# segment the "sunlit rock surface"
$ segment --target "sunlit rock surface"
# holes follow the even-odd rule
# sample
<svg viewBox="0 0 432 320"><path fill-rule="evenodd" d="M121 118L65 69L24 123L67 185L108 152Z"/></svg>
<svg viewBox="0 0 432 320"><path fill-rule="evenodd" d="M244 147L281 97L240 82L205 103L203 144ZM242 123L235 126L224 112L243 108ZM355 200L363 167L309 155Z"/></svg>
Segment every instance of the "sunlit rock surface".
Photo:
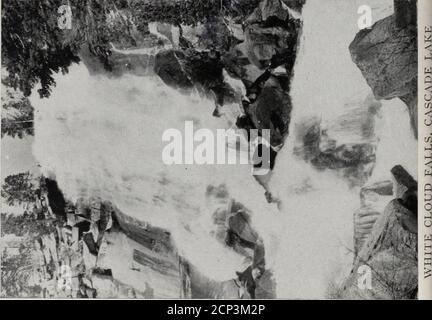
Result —
<svg viewBox="0 0 432 320"><path fill-rule="evenodd" d="M350 275L345 282L340 292L334 295L347 299L416 299L417 287L417 214L415 207L417 202L417 187L416 182L401 166L397 166L392 169L393 179L393 199L387 204L382 212L360 212L356 213L355 227L356 231L355 236L359 236L356 242L357 250L352 270ZM378 197L382 197L384 201L389 195L389 186L387 181L362 191L363 197L363 204L366 205L365 193L373 193ZM371 285L364 281L361 277L365 272L370 272L372 281ZM415 198L415 205L411 207L407 199L407 193ZM369 222L373 227L365 228Z"/></svg>
<svg viewBox="0 0 432 320"><path fill-rule="evenodd" d="M349 47L352 58L361 71L377 99L386 99L399 98L407 105L410 115L414 134L417 135L417 30L415 17L416 15L416 1L395 1L395 13L392 15L377 22L370 28L364 29L359 32Z"/></svg>

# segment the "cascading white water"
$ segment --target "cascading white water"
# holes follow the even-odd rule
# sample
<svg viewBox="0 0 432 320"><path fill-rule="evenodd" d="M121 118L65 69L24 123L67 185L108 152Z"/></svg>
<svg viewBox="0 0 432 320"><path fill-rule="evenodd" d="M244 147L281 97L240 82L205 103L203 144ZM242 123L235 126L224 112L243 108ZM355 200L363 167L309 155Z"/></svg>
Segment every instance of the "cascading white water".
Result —
<svg viewBox="0 0 432 320"><path fill-rule="evenodd" d="M123 212L170 231L180 252L204 273L213 279L224 280L233 278L235 270L242 270L242 258L212 237L211 232L215 227L210 216L213 212L205 196L207 186L211 184L216 186L225 183L231 196L253 208L266 205L262 189L254 180L248 165L179 165L167 166L161 161L162 150L166 143L161 140L165 129L176 128L184 132L184 120L194 120L195 130L202 128L214 129L227 127L226 120L212 117L213 103L196 95L186 96L166 86L156 77L146 77L124 76L118 79L109 79L105 77L91 77L83 65L72 67L68 75L57 77L57 86L50 99L31 98L36 111L34 154L45 174L54 174L60 187L68 198L75 200L82 196L99 196L103 199L110 200Z"/></svg>
<svg viewBox="0 0 432 320"><path fill-rule="evenodd" d="M350 189L346 183L336 176L335 172L318 172L305 163L293 158L293 137L296 132L292 132L279 155L270 187L282 201L284 205L280 216L284 230L274 266L278 297L291 298L324 298L329 281L339 282L349 269L352 259L353 213L360 205L359 192L358 188ZM291 93L294 105L290 127L294 131L295 124L313 116L321 118L323 122L330 122L343 114L347 103L358 100L363 101L371 92L359 70L350 57L348 47L358 31L357 22L359 15L356 10L365 3L358 1L326 0L328 1L308 0L302 12L303 26L300 50L294 70ZM390 170L395 164L403 164L410 173L416 176L416 142L411 131L407 109L399 99L384 102L375 129L377 141L377 158L374 172L368 182L373 182L391 179ZM372 17L374 22L393 13L392 1L368 1L372 9ZM347 135L332 137L341 142L355 142L356 137Z"/></svg>
<svg viewBox="0 0 432 320"><path fill-rule="evenodd" d="M213 166L185 165L165 166L162 161L162 131L171 128L183 129L185 120L193 120L196 128L218 129L227 127L226 119L211 117L214 106L213 102L195 95L187 96L167 87L156 77L123 76L117 79L90 76L83 65L72 67L68 75L56 77L57 86L49 99L41 100L35 97L31 99L36 111L34 154L45 174L54 174L60 187L68 198L75 200L82 196L98 196L111 201L125 213L170 231L180 252L205 275L216 280L232 279L243 266L241 257L217 241L211 234L215 227L211 217L213 210L205 196L206 186L225 184L231 196L251 209L253 223L265 240L267 267L273 269L279 298L322 298L332 274L343 271L351 262L351 256L345 247L352 247L352 214L359 204L358 190L348 188L346 183L331 172L319 172L292 156L293 139L290 135L279 155L270 186L272 191L284 202L280 211L266 203L263 190L251 176L249 167L244 165L225 165ZM308 0L302 14L304 25L301 48L295 68L295 74L292 84L293 110L291 128L303 118L317 115L328 121L338 116L346 103L354 95L366 96L370 91L358 69L350 60L348 46L357 31L357 1L330 0L326 1ZM405 153L403 148L415 145L409 131L408 117L401 103L392 100L384 103L380 129L376 179L387 178L392 164L404 162L412 174L415 169L415 154ZM389 1L377 1L379 18L386 15L380 11L388 6ZM394 121L403 122L402 126L391 126ZM388 147L395 148L390 160ZM390 138L396 134L401 138L395 141Z"/></svg>

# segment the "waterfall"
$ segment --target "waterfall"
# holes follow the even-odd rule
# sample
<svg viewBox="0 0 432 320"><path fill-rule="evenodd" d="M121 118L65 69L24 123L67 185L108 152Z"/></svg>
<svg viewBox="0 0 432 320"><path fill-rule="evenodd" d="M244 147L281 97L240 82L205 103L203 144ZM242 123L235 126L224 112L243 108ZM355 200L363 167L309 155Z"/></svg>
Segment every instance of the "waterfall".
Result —
<svg viewBox="0 0 432 320"><path fill-rule="evenodd" d="M359 188L351 188L333 171L319 172L306 163L293 157L293 149L296 124L311 117L317 117L324 122L331 122L346 112L347 105L353 101L363 100L372 93L360 71L351 60L348 46L358 31L357 22L358 17L357 8L361 5L361 1L350 1L330 0L326 1L308 0L302 10L303 28L300 50L294 70L291 93L293 101L293 110L290 128L291 133L278 157L270 187L275 194L282 200L283 206L280 216L280 224L284 226L275 260L274 272L277 283L277 296L283 298L324 298L329 282L333 281L337 283L349 272L352 261L353 213L360 205ZM393 165L401 163L416 177L416 143L411 132L407 109L399 99L383 102L375 127L375 133L377 142L376 163L368 183L391 178L390 171ZM375 1L371 4L374 22L392 13L392 1ZM348 139L357 140L350 134L335 136L336 140L344 141Z"/></svg>
<svg viewBox="0 0 432 320"><path fill-rule="evenodd" d="M72 201L84 196L98 196L115 204L122 212L169 231L180 254L211 279L222 281L234 278L236 272L244 269L243 258L214 237L215 227L212 216L217 205L205 196L208 185L225 185L231 197L251 209L253 224L263 238L266 249L266 266L273 271L279 298L323 298L328 284L336 274L343 275L352 261L352 255L353 213L359 206L358 188L349 188L346 182L332 171L318 171L307 163L293 156L293 128L305 118L317 116L324 121L332 121L344 111L344 106L355 97L366 98L371 92L360 72L350 59L348 46L357 32L357 9L361 1L330 0L326 1L308 0L302 14L304 27L299 55L295 66L292 84L293 113L290 128L291 133L278 157L269 188L283 202L280 210L265 201L264 191L251 175L250 167L243 165L164 165L161 158L163 143L161 139L164 130L174 128L182 130L185 121L193 121L196 128L219 129L230 127L231 123L225 117L217 118L211 116L214 106L213 102L196 94L187 95L168 87L156 77L141 77L126 75L115 79L104 76L90 76L84 65L72 66L68 74L56 77L57 85L50 98L41 100L35 95L30 98L35 110L35 137L33 152L45 175L54 175L65 196ZM389 178L391 165L398 163L406 164L410 172L414 175L416 155L407 112L398 100L383 102L381 118L377 123L377 163L371 179ZM389 14L388 7L391 0L381 1L376 2L374 21Z"/></svg>
<svg viewBox="0 0 432 320"><path fill-rule="evenodd" d="M225 119L211 117L214 103L197 95L184 95L162 83L157 77L124 76L118 79L110 79L104 76L92 77L83 65L73 67L67 75L57 77L57 86L50 99L41 100L32 96L32 102L35 108L35 141L33 145L33 152L45 175L54 175L60 187L68 199L74 201L81 197L97 196L112 202L124 213L170 231L179 252L209 277L216 280L232 279L236 271L243 270L242 257L216 240L212 235L215 227L212 218L214 210L205 195L208 185L225 184L231 196L249 207L258 209L266 205L262 189L254 180L248 165L183 165L165 166L161 160L162 149L165 145L161 138L164 130L172 128L184 129L184 121L191 120L196 128L224 128L228 126Z"/></svg>

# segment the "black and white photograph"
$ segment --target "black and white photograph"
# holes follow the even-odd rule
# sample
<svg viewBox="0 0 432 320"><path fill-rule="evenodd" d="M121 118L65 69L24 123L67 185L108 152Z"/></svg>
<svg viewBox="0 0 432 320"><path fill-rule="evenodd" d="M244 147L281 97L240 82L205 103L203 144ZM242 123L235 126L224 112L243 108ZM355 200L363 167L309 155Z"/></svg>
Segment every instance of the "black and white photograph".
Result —
<svg viewBox="0 0 432 320"><path fill-rule="evenodd" d="M432 300L432 2L423 0L1 0L1 146L0 299L102 299L311 300ZM183 314L174 308L167 312Z"/></svg>

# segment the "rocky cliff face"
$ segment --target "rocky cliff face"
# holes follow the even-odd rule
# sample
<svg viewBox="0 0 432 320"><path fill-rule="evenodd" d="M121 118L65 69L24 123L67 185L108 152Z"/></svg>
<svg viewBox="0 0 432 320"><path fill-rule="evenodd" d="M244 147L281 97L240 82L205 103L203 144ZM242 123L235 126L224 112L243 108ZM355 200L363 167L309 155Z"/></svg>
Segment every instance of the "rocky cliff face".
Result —
<svg viewBox="0 0 432 320"><path fill-rule="evenodd" d="M345 105L344 112L334 120L323 123L320 118L313 118L307 119L295 126L295 144L294 153L297 157L306 161L319 170L323 170L328 169L336 171L352 186L363 186L367 181L371 175L376 161L376 155L377 141L375 133L375 121L382 104L375 100L373 96L369 96L364 100L353 101Z"/></svg>
<svg viewBox="0 0 432 320"><path fill-rule="evenodd" d="M390 201L393 195L393 182L389 180L387 181L383 181L367 185L361 188L360 193L360 207L354 214L354 248L355 254L358 254L372 232L376 221L383 211L388 202Z"/></svg>
<svg viewBox="0 0 432 320"><path fill-rule="evenodd" d="M46 261L54 260L58 266L60 261L68 263L77 280L72 282L72 296L75 297L81 293L86 297L109 298L191 298L191 289L188 266L187 262L180 258L168 232L131 217L121 212L111 203L103 202L98 198L80 198L75 203L65 200L61 191L54 180L46 179L48 193L49 205L56 218L58 238L52 236L46 241L42 238L42 247L51 248L53 258ZM65 292L54 292L52 296L56 297Z"/></svg>
<svg viewBox="0 0 432 320"><path fill-rule="evenodd" d="M417 287L417 183L401 166L397 166L392 169L393 181L384 181L361 189L361 207L355 214L354 224L355 258L352 270L338 295L339 298L354 299L412 299L416 297ZM365 272L370 272L371 278L370 286L361 279Z"/></svg>
<svg viewBox="0 0 432 320"><path fill-rule="evenodd" d="M241 126L246 122L251 126L258 128L270 128L272 132L272 145L279 145L287 134L291 108L290 99L288 95L289 83L296 54L298 36L300 29L299 13L279 0L266 0L259 3L252 13L241 20L222 15L206 19L196 27L180 26L178 48L160 52L156 56L154 72L167 84L182 89L197 89L207 95L215 97L216 110L213 115L218 116L223 112L223 106L235 102L239 103L242 97L246 98L244 105L244 116L249 120L237 122ZM243 87L239 89L232 85L232 79L240 80Z"/></svg>
<svg viewBox="0 0 432 320"><path fill-rule="evenodd" d="M263 0L250 2L242 1L230 1L222 2L223 8L211 15L215 8L209 8L207 14L194 14L195 6L188 2L132 2L112 13L110 26L125 30L124 34L113 38L109 52L103 54L93 49L84 48L80 54L89 69L95 72L101 72L97 64L103 63L111 76L133 73L140 76L154 73L168 85L185 92L196 90L215 101L214 116L220 116L224 111L224 106L234 103L244 105L243 115L238 124L239 126L271 129L271 142L274 146L281 144L288 133L291 108L289 93L289 84L296 55L298 38L301 26L300 11L304 1ZM158 19L153 13L160 11L165 13ZM151 10L146 13L143 8Z"/></svg>
<svg viewBox="0 0 432 320"><path fill-rule="evenodd" d="M402 166L396 166L391 169L393 181L385 181L363 186L360 192L361 207L354 213L354 250L355 258L351 273L336 296L340 298L355 299L412 299L416 297L417 289L417 183ZM399 98L408 106L413 134L417 137L417 54L416 1L404 1L394 0L395 14L377 22L369 29L360 30L349 47L353 61L358 66L377 99L388 99ZM370 284L366 279L368 272L372 278Z"/></svg>
<svg viewBox="0 0 432 320"><path fill-rule="evenodd" d="M364 29L359 32L349 47L353 61L358 66L377 99L388 99L399 98L407 105L411 119L413 132L417 137L417 39L416 16L416 1L402 1L396 0L394 5L395 13L388 17L377 22L369 29Z"/></svg>
<svg viewBox="0 0 432 320"><path fill-rule="evenodd" d="M130 1L116 8L110 16L110 26L124 31L122 35L117 31L111 41L109 51L98 51L90 47L81 49L81 58L92 73L103 73L107 76L116 77L126 74L158 77L167 85L187 94L198 92L215 102L214 113L208 115L218 117L234 108L241 111L240 117L232 120L240 128L271 129L271 145L280 146L287 136L292 106L289 94L291 80L301 28L300 13L304 0L223 1L204 1L202 10L198 10L201 5L191 1ZM239 298L239 290L234 281L218 282L208 280L184 260L179 267L168 267L167 288L173 288L167 294L160 286L151 284L142 265L147 264L153 271L152 265L160 261L171 260L176 257L175 248L170 247L169 236L161 230L152 233L143 223L134 220L122 213L117 213L116 217L120 227L127 237L128 247L133 246L128 242L146 247L140 256L133 255L133 259L146 262L139 267L143 274L154 297L165 297L179 291L178 295L206 298ZM269 272L257 287L257 297L274 297L275 289ZM129 275L122 275L121 281L126 283ZM140 287L142 291L148 287ZM157 279L159 274L153 274Z"/></svg>
<svg viewBox="0 0 432 320"><path fill-rule="evenodd" d="M112 207L111 213L119 229L114 228L105 234L101 247L98 254L97 267L111 270L114 284L118 282L133 287L144 298L191 298L189 271L188 263L179 257L169 233L162 229L154 227L146 223L133 218ZM115 298L115 291L111 297Z"/></svg>

